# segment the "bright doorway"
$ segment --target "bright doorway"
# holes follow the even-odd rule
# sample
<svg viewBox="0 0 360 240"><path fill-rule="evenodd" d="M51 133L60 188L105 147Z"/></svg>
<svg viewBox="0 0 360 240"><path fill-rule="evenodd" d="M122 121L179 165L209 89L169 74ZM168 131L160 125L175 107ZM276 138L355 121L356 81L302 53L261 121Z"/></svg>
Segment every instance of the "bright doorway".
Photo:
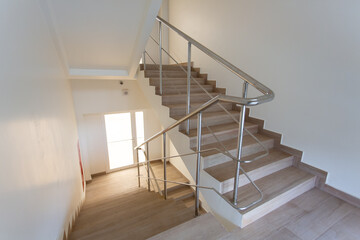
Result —
<svg viewBox="0 0 360 240"><path fill-rule="evenodd" d="M108 155L108 171L112 171L131 166L137 163L136 162L134 147L144 141L144 119L142 110L137 112L130 112L111 114L104 114L105 124L107 145ZM141 163L145 160L143 154L139 154L139 159Z"/></svg>

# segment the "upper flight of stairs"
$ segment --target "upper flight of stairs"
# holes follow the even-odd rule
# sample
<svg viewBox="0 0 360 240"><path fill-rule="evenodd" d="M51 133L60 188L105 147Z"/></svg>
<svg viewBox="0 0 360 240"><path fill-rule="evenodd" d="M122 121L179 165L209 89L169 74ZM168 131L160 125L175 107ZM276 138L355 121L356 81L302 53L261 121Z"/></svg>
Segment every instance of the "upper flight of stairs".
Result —
<svg viewBox="0 0 360 240"><path fill-rule="evenodd" d="M253 222L289 201L314 187L316 181L316 177L295 167L295 156L280 144L281 139L280 135L263 129L263 121L252 118L247 110L246 115L245 128L259 139L263 145L269 149L269 154L251 163L242 164L243 168L262 191L264 195L263 201L244 211L238 211L242 217L240 226L243 227ZM222 148L207 127L211 128L221 142L232 155L236 157L237 146L238 124L222 109L217 104L203 112L202 144L201 149ZM177 65L163 65L163 86L162 105L168 107L171 118L177 120L184 116L186 112L186 73ZM219 191L231 202L234 182L235 164L230 158L216 151L202 153L202 174L208 174L219 187ZM239 206L243 206L258 198L258 193L241 172L238 192L239 196ZM245 134L243 140L242 160L249 160L264 153L263 149L250 135ZM192 68L191 74L213 97L226 90L217 88L214 81L208 81L206 74L200 74L200 69ZM201 88L192 81L191 90L191 112L211 99ZM190 134L185 134L185 122L178 127L180 132L188 137L189 143L189 149L196 150L197 124L197 117L190 118ZM159 95L159 72L156 65L147 64L144 72L145 78L149 78L149 85L155 87L155 94ZM230 103L220 103L234 118L239 119L240 113L239 108ZM142 64L139 69L143 70Z"/></svg>

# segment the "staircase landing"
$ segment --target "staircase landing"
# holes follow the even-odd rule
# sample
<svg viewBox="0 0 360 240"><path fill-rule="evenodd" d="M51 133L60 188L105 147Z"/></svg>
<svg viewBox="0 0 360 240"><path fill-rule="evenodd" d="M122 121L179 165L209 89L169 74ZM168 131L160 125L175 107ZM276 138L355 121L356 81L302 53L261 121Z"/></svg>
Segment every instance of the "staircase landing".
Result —
<svg viewBox="0 0 360 240"><path fill-rule="evenodd" d="M103 239L145 239L167 230L194 218L194 208L188 208L184 201L179 201L170 198L166 201L160 197L158 193L150 192L143 188L138 188L137 181L137 172L136 168L132 168L94 178L91 183L87 184L86 200L84 204L68 239ZM142 181L142 186L146 186L144 181Z"/></svg>

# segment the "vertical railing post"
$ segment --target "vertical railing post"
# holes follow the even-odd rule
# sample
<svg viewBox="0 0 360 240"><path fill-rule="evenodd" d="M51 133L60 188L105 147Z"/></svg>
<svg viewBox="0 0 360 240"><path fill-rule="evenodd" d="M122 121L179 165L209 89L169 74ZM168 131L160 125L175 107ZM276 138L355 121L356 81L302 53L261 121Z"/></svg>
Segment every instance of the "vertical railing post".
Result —
<svg viewBox="0 0 360 240"><path fill-rule="evenodd" d="M163 93L163 89L162 72L162 24L163 23L159 22L159 72L160 76L159 74L160 88L160 95L164 94Z"/></svg>
<svg viewBox="0 0 360 240"><path fill-rule="evenodd" d="M190 101L191 93L190 95L191 87L190 89L191 83L191 44L192 43L188 42L188 54L187 71L187 103L186 114L187 116L190 112ZM186 133L189 134L190 128L190 119L188 119L187 122L186 129Z"/></svg>
<svg viewBox="0 0 360 240"><path fill-rule="evenodd" d="M150 186L150 169L149 154L149 145L150 144L146 143L146 154L147 168L148 184L148 191L151 191Z"/></svg>
<svg viewBox="0 0 360 240"><path fill-rule="evenodd" d="M197 153L196 172L196 182L195 201L195 216L199 216L199 187L198 187L200 184L200 174L201 156L201 149L202 131L202 113L201 110L198 114L197 129Z"/></svg>
<svg viewBox="0 0 360 240"><path fill-rule="evenodd" d="M167 184L166 179L167 181L166 165L167 164L166 157L166 133L163 133L163 156L164 160L163 158L164 163L163 161L164 173L164 191L163 189L164 196L165 201L167 198Z"/></svg>
<svg viewBox="0 0 360 240"><path fill-rule="evenodd" d="M244 104L241 109L241 111L239 123L238 144L237 154L237 158L236 169L234 178L234 182L233 201L234 205L237 205L238 188L240 169L240 161L242 152L242 148L244 131L245 115L246 111L246 107ZM243 98L246 98L247 94L248 84L247 82L244 82L243 87Z"/></svg>
<svg viewBox="0 0 360 240"><path fill-rule="evenodd" d="M137 166L138 180L138 187L140 187L140 171L139 158L139 154L138 153L139 149L137 147L136 149L136 160Z"/></svg>
<svg viewBox="0 0 360 240"><path fill-rule="evenodd" d="M144 72L146 69L146 59L145 61L146 55L146 51L144 51L143 54L143 60Z"/></svg>

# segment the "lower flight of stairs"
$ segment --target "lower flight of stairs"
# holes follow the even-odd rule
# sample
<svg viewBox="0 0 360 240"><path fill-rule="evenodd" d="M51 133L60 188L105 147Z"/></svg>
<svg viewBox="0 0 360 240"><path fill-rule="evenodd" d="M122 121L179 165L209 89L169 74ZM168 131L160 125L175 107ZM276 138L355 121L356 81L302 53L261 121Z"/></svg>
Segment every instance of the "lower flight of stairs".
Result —
<svg viewBox="0 0 360 240"><path fill-rule="evenodd" d="M189 186L168 182L167 185L167 199L171 199L176 201L180 201L185 204L186 207L191 208L195 210L195 201L194 190ZM188 184L189 180L185 177L169 162L167 162L167 180L179 182ZM160 161L155 161L151 162L152 169L155 176L151 176L159 179L163 179L163 162L159 160ZM152 180L151 189L153 191L158 191L153 187L157 188L156 185L158 185L162 194L164 189L164 185L162 181L158 181ZM201 208L201 203L200 205L200 213L205 213L205 210Z"/></svg>
<svg viewBox="0 0 360 240"><path fill-rule="evenodd" d="M246 114L245 128L255 136L265 146L269 149L269 154L251 163L241 164L243 168L264 194L263 201L244 211L238 211L241 217L239 226L244 227L291 200L314 187L316 182L316 177L296 167L294 154L280 144L282 136L263 129L263 121L250 117L248 110ZM238 124L222 109L218 105L214 105L203 113L202 145L201 150L225 147L232 155L236 157L237 146ZM163 86L162 105L169 107L169 114L171 118L177 120L184 116L186 111L186 79L187 73L177 65L163 65ZM201 154L202 158L202 175L208 174L216 186L207 186L216 188L228 200L232 201L235 167L234 162L228 157L216 151L210 151ZM245 206L258 198L259 194L241 172L238 193L238 206ZM242 160L249 160L264 154L264 150L249 134L245 134L243 142ZM191 74L201 86L213 96L226 93L224 89L217 89L214 81L207 81L207 74L200 74L199 69L192 68ZM191 112L211 98L192 80L191 91ZM156 65L147 64L144 73L145 79L149 77L149 85L155 87L155 94L159 95L159 72ZM196 150L197 118L193 116L190 120L190 132L188 136L185 132L185 123L180 125L179 131L189 137L189 149ZM220 103L234 118L239 119L240 109L231 103ZM217 138L212 135L211 131L216 134ZM221 146L216 140L221 140ZM142 64L139 69L143 70Z"/></svg>

